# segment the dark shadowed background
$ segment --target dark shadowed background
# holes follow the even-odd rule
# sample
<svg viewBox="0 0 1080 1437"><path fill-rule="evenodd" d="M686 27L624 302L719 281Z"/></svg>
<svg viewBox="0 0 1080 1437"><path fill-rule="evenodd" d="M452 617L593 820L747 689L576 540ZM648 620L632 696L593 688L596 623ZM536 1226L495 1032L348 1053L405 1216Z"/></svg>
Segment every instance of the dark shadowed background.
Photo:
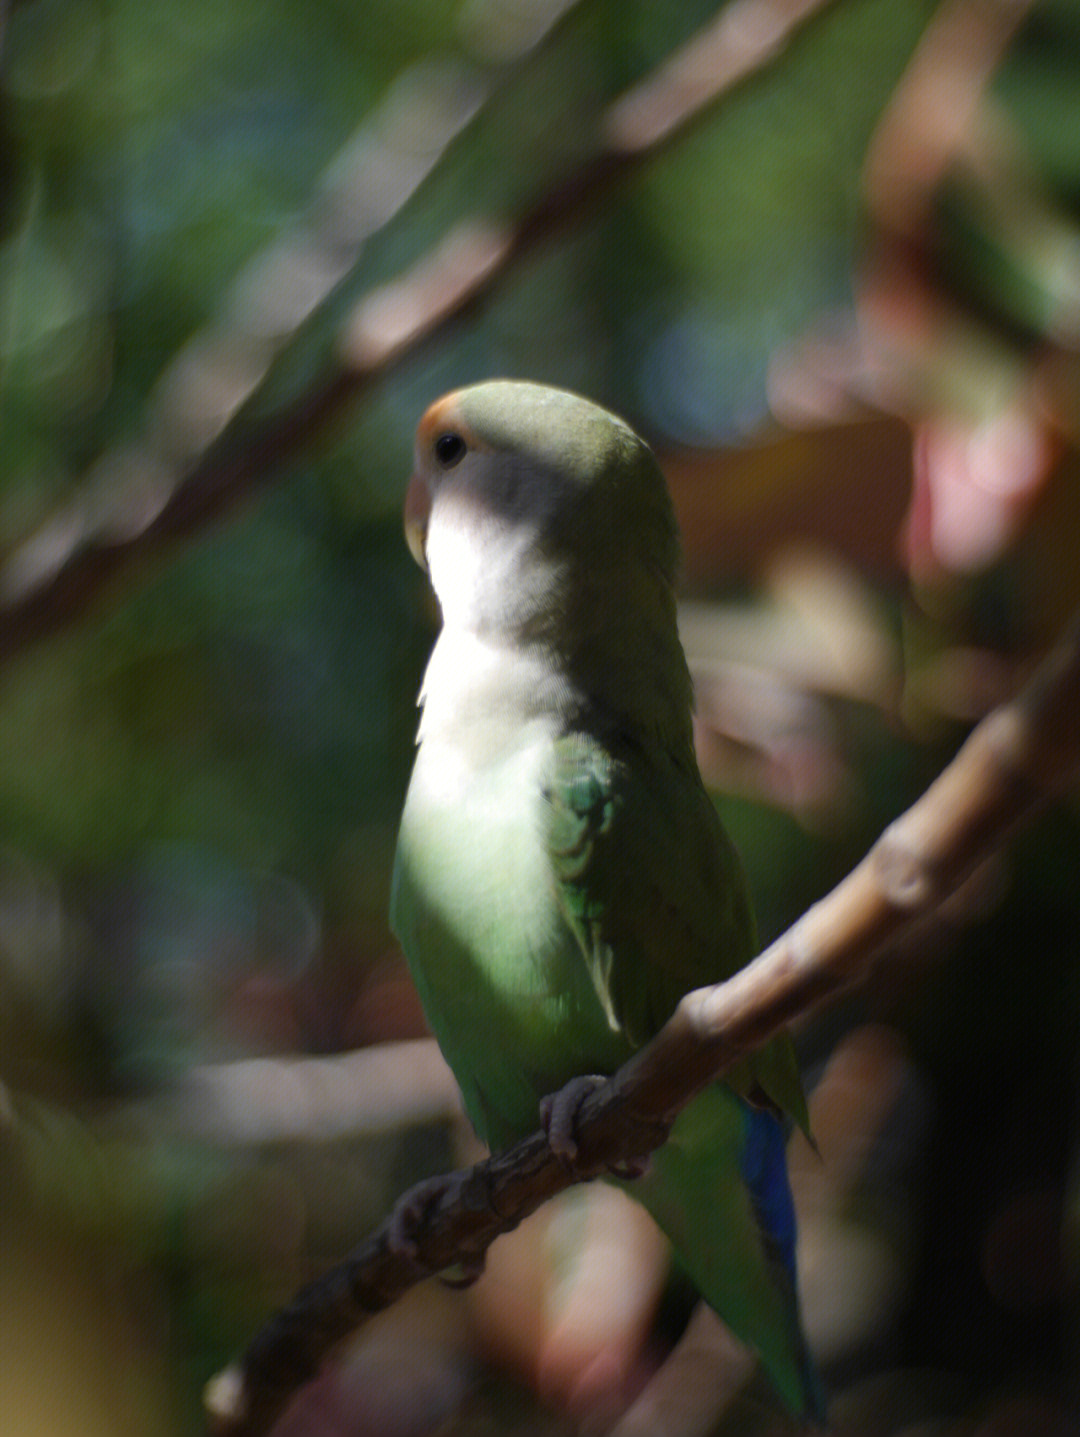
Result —
<svg viewBox="0 0 1080 1437"><path fill-rule="evenodd" d="M438 616L398 524L416 418L443 389L496 374L579 388L627 416L659 451L685 531L683 634L697 684L699 758L749 871L766 940L829 888L945 763L974 721L1017 687L1080 597L1080 8L1072 1L706 0L261 0L18 0L0 12L0 1426L28 1437L198 1432L201 1388L298 1284L359 1241L407 1184L472 1153L384 916L397 819L411 762L417 689ZM798 1029L821 1157L792 1141L807 1322L842 1433L1051 1434L1077 1431L1077 1055L1080 1026L1080 825L1067 803L978 873L936 918L887 954L864 989ZM495 1246L484 1281L467 1295L426 1284L369 1328L281 1423L287 1436L764 1432L787 1430L720 1334L707 1331L662 1366L690 1311L656 1236L616 1193L575 1191ZM424 338L460 281L476 299Z"/></svg>

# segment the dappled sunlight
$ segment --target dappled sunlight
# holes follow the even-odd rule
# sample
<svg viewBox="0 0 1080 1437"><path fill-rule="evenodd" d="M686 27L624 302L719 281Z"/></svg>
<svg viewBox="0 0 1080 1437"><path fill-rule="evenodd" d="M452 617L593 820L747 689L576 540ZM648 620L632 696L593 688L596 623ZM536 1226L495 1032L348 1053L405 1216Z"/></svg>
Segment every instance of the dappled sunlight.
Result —
<svg viewBox="0 0 1080 1437"><path fill-rule="evenodd" d="M745 865L764 946L825 894L944 767L976 723L1018 691L1080 600L1080 28L1067 1L738 0L622 6L603 0L425 0L324 7L25 0L2 15L0 289L0 1428L34 1437L199 1431L201 1390L299 1288L362 1243L414 1182L481 1156L386 919L393 851L416 735L418 690L439 615L399 531L415 421L439 392L501 374L579 390L624 415L657 451L683 534L679 627L695 687L694 743L703 776ZM1075 1137L1077 812L1069 801L981 860L953 894L880 952L863 986L795 1024L815 1139L789 1138L805 1319L840 1436L1064 1437L1075 1429L1080 1190ZM427 1281L352 1336L281 1417L277 1437L613 1433L623 1437L788 1432L752 1357L689 1294L658 1231L621 1189L594 1183L565 1192L493 1245L484 1277L463 1294Z"/></svg>

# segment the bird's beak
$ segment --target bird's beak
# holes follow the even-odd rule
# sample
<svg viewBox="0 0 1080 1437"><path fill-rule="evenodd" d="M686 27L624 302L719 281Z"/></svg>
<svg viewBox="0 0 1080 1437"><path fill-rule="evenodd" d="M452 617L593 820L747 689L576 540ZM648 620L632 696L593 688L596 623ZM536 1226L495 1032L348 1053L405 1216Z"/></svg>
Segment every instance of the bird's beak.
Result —
<svg viewBox="0 0 1080 1437"><path fill-rule="evenodd" d="M431 497L426 483L420 475L412 474L407 488L404 507L404 525L406 540L413 557L420 566L426 568L426 542L428 523L431 511Z"/></svg>

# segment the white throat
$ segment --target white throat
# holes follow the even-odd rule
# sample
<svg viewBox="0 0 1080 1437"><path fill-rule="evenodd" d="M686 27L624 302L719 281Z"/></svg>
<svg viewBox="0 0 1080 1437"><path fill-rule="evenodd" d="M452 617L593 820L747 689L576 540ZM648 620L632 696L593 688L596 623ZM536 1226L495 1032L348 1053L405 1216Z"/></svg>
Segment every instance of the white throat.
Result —
<svg viewBox="0 0 1080 1437"><path fill-rule="evenodd" d="M471 513L467 519L452 511L434 516L427 540L427 558L431 581L440 605L445 629L484 634L503 628L511 630L522 601L522 579L535 566L529 551L535 547L536 537L534 526L517 521L513 525L489 514Z"/></svg>

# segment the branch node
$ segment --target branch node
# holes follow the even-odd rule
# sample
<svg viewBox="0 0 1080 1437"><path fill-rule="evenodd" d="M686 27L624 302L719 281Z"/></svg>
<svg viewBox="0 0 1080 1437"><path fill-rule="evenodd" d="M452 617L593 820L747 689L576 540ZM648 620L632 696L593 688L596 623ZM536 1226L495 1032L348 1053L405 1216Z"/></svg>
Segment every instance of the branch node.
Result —
<svg viewBox="0 0 1080 1437"><path fill-rule="evenodd" d="M923 855L910 846L902 837L898 825L895 821L883 832L871 854L871 862L883 895L890 904L901 911L918 910L931 905L939 886Z"/></svg>

